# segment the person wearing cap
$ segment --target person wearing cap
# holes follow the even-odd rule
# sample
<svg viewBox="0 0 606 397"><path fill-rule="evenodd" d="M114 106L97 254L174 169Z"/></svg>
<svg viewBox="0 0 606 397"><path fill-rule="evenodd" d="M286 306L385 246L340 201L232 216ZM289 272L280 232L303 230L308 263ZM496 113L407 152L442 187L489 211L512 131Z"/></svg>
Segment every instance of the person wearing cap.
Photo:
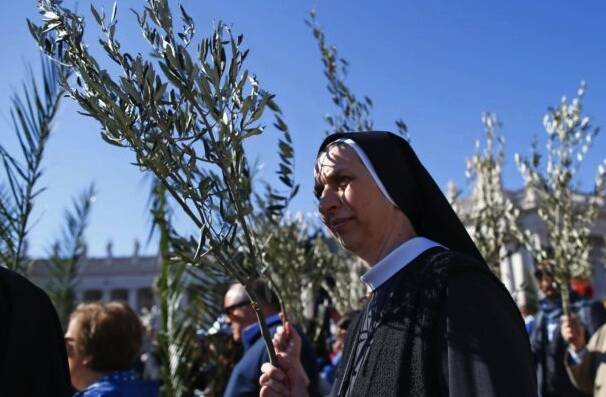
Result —
<svg viewBox="0 0 606 397"><path fill-rule="evenodd" d="M321 145L315 165L315 191L322 220L336 239L347 249L362 259L369 267L362 280L372 292L368 302L349 328L343 357L330 395L337 396L537 396L536 379L527 336L521 316L510 295L501 282L491 273L481 255L438 187L404 139L389 132L365 132L361 133L339 133L328 136ZM260 380L262 396L306 395L300 384L303 380L299 366L292 358L297 356L298 339L295 333L281 332L273 339L277 349L279 369L264 363Z"/></svg>

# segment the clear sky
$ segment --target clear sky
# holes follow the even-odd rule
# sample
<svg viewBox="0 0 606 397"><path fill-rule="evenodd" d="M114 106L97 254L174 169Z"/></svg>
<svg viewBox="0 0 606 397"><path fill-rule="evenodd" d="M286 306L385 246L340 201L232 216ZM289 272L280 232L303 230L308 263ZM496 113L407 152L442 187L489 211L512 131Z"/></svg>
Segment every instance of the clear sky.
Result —
<svg viewBox="0 0 606 397"><path fill-rule="evenodd" d="M415 150L442 188L450 179L465 188L465 158L473 153L474 141L482 136L481 112L495 111L503 123L502 132L507 139L505 177L506 188L519 188L523 183L512 159L515 152L527 154L534 134L545 143L542 120L547 107L558 103L562 95L573 96L581 79L589 84L584 107L596 125L606 125L606 2L601 0L569 1L440 1L264 0L182 1L197 25L197 34L207 34L214 21L223 20L245 36L245 43L251 50L247 67L259 77L263 86L276 94L294 136L296 155L296 177L302 188L290 210L314 212L311 175L313 158L326 128L322 115L333 110L324 79L317 46L304 22L310 8L315 8L329 40L351 64L348 84L358 96L366 95L374 100L375 129L394 129L394 120L401 117L408 124ZM113 240L114 255L131 254L134 239L145 240L149 229L146 205L148 186L139 170L129 164L133 158L129 152L110 146L101 140L97 122L75 114L76 106L66 100L47 150L41 184L48 189L37 199L30 245L32 255L41 255L47 252L63 221L62 214L74 195L94 181L98 191L87 236L91 256L104 255L106 242ZM2 62L0 69L0 139L10 147L13 140L8 111L9 92L20 85L26 62L38 63L37 50L24 22L26 17L38 19L34 1L14 1L4 4L0 19ZM126 50L145 52L145 44L128 8L142 9L144 1L118 1L118 37ZM251 155L266 164L263 177L273 179L277 133L270 128L265 136L250 144ZM597 164L606 156L606 137L599 135L580 175L587 185L594 177ZM88 43L95 49L98 32L89 13L89 1L78 2L88 21ZM111 9L112 1L94 1L95 6ZM151 244L145 250L152 253L156 248Z"/></svg>

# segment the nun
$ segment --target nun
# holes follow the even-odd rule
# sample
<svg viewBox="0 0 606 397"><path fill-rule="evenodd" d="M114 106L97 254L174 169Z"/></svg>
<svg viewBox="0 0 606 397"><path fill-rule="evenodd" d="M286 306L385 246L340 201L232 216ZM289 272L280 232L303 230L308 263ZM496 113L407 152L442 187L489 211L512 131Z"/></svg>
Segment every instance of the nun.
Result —
<svg viewBox="0 0 606 397"><path fill-rule="evenodd" d="M12 397L57 396L72 396L74 391L71 386L68 362L62 328L52 302L44 291L19 274L0 266L0 396Z"/></svg>
<svg viewBox="0 0 606 397"><path fill-rule="evenodd" d="M473 397L508 396L537 396L535 373L527 335L521 315L505 287L491 272L462 224L438 187L405 140L390 132L363 132L359 133L339 133L328 136L321 145L315 165L315 191L322 220L335 238L347 249L365 262L369 270L361 278L371 292L370 299L349 328L343 357L330 396L429 396ZM262 396L305 396L305 378L296 362L299 340L288 324L273 340L279 355L277 368L265 363L260 381Z"/></svg>

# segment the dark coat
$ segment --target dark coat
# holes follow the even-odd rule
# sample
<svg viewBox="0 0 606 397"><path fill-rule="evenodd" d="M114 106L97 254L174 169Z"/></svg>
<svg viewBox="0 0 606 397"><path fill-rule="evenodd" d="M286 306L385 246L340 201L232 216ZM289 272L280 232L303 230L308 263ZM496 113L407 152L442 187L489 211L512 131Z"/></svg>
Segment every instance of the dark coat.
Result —
<svg viewBox="0 0 606 397"><path fill-rule="evenodd" d="M530 347L522 318L510 295L500 281L480 263L469 257L441 248L433 248L420 255L373 293L386 298L386 302L381 303L382 313L369 348L368 354L351 386L350 396L392 396L511 397L536 397L536 382ZM349 329L342 365L338 372L332 395L336 396L343 381L347 382L350 373L347 364L351 359L364 315L360 315ZM341 387L341 395L345 395L346 387Z"/></svg>
<svg viewBox="0 0 606 397"><path fill-rule="evenodd" d="M269 362L269 357L262 338L259 331L245 348L244 354L231 373L224 395L224 397L258 397L260 391L259 380L261 373L261 367L264 363ZM308 389L311 396L317 396L318 380L318 373L315 354L309 341L299 329L298 331L302 338L302 342L301 362L310 381ZM273 336L277 327L280 323L270 326L270 331Z"/></svg>
<svg viewBox="0 0 606 397"><path fill-rule="evenodd" d="M71 385L62 329L55 310L48 296L39 288L20 275L0 267L0 396L67 396L73 393Z"/></svg>

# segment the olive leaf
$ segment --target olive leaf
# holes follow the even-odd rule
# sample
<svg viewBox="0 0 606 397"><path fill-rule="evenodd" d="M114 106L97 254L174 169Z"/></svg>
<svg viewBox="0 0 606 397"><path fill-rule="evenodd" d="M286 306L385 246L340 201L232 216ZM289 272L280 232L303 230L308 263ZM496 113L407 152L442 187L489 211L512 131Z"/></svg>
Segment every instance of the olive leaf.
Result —
<svg viewBox="0 0 606 397"><path fill-rule="evenodd" d="M311 30L319 49L325 76L327 80L327 89L334 104L338 109L337 113L325 115L325 120L329 126L328 134L338 132L349 132L372 131L374 123L372 116L373 102L367 95L359 100L348 86L345 81L349 74L349 62L345 59L340 57L336 46L328 43L323 29L317 22L317 14L315 10L311 10L305 23ZM407 126L402 119L398 119L395 123L397 133L410 142L410 137Z"/></svg>

